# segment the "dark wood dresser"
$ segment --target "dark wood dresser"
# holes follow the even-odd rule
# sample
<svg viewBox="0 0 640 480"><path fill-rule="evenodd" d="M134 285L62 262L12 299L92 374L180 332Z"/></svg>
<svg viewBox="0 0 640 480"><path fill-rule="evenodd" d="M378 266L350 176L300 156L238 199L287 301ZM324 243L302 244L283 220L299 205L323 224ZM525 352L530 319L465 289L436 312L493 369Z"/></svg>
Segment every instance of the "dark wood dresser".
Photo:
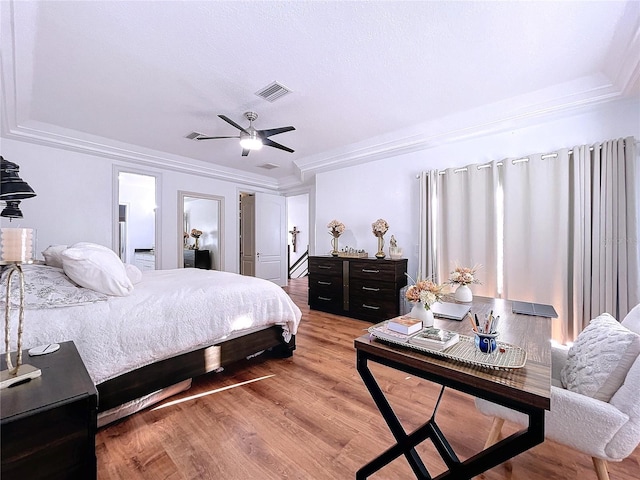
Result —
<svg viewBox="0 0 640 480"><path fill-rule="evenodd" d="M63 342L55 353L30 358L27 351L23 351L23 362L41 369L42 375L26 383L0 390L0 427L1 457L0 476L1 480L74 479L96 479L97 474L95 448L95 435L97 427L97 391L73 342ZM7 369L3 353L1 364L3 369Z"/></svg>
<svg viewBox="0 0 640 480"><path fill-rule="evenodd" d="M407 258L398 260L369 258L353 258L322 256L309 257L309 306L313 309L376 322L399 315L399 290L407 284Z"/></svg>
<svg viewBox="0 0 640 480"><path fill-rule="evenodd" d="M192 268L211 269L210 250L202 250L184 249L184 268Z"/></svg>

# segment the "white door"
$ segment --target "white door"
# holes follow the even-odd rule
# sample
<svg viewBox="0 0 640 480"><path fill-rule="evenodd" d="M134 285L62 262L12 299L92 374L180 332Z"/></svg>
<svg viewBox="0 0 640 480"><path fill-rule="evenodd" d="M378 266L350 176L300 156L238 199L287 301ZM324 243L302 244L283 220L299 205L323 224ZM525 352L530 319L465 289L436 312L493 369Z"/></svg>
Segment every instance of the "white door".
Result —
<svg viewBox="0 0 640 480"><path fill-rule="evenodd" d="M272 281L278 285L283 286L287 285L286 262L286 233L287 229L286 208L286 200L284 196L262 193L255 193L255 276Z"/></svg>

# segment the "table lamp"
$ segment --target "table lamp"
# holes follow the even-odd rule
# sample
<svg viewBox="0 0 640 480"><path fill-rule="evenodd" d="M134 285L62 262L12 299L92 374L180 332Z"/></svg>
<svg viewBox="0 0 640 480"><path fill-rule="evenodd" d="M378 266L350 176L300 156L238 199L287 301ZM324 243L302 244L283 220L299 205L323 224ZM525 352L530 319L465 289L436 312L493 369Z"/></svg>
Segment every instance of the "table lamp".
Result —
<svg viewBox="0 0 640 480"><path fill-rule="evenodd" d="M24 275L22 264L33 263L35 240L34 230L29 228L0 228L0 267L6 271L7 281L5 296L5 345L7 369L0 372L0 389L35 378L41 375L41 370L27 364L22 364L22 339L24 323ZM0 157L0 200L5 201L6 206L0 215L11 219L22 218L22 213L19 208L19 203L23 199L32 197L36 195L32 188L18 176L19 166ZM17 274L19 282L19 298L16 365L11 360L10 333L12 281Z"/></svg>

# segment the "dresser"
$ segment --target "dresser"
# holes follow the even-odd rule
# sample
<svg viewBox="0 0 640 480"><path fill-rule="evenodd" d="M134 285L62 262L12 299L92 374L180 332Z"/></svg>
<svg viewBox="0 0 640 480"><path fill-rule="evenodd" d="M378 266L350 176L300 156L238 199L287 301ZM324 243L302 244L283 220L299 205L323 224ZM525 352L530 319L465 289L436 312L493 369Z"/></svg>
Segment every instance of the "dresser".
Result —
<svg viewBox="0 0 640 480"><path fill-rule="evenodd" d="M184 249L184 268L194 268L209 269L211 268L210 251L208 250L202 250Z"/></svg>
<svg viewBox="0 0 640 480"><path fill-rule="evenodd" d="M399 290L407 284L407 259L400 259L352 258L325 256L311 256L309 260L309 305L311 309L377 322L399 315L400 304L399 299Z"/></svg>
<svg viewBox="0 0 640 480"><path fill-rule="evenodd" d="M96 479L95 435L97 427L97 391L73 342L62 342L58 351L47 355L31 357L24 351L23 362L41 369L42 375L24 384L0 390L1 418L0 426L1 456L0 478L4 480L73 479ZM3 354L0 363L2 369L6 368Z"/></svg>

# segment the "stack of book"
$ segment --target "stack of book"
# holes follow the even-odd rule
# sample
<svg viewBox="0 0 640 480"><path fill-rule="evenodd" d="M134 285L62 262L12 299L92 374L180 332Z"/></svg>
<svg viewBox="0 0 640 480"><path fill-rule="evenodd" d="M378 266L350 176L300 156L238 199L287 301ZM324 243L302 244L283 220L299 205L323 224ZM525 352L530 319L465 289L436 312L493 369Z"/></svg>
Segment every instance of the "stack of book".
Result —
<svg viewBox="0 0 640 480"><path fill-rule="evenodd" d="M398 344L410 346L415 345L434 351L443 351L459 341L459 334L452 331L430 327L422 328L412 333L402 333L390 327L396 327L401 316L394 319L382 322L373 326L368 329L371 335L376 338Z"/></svg>

